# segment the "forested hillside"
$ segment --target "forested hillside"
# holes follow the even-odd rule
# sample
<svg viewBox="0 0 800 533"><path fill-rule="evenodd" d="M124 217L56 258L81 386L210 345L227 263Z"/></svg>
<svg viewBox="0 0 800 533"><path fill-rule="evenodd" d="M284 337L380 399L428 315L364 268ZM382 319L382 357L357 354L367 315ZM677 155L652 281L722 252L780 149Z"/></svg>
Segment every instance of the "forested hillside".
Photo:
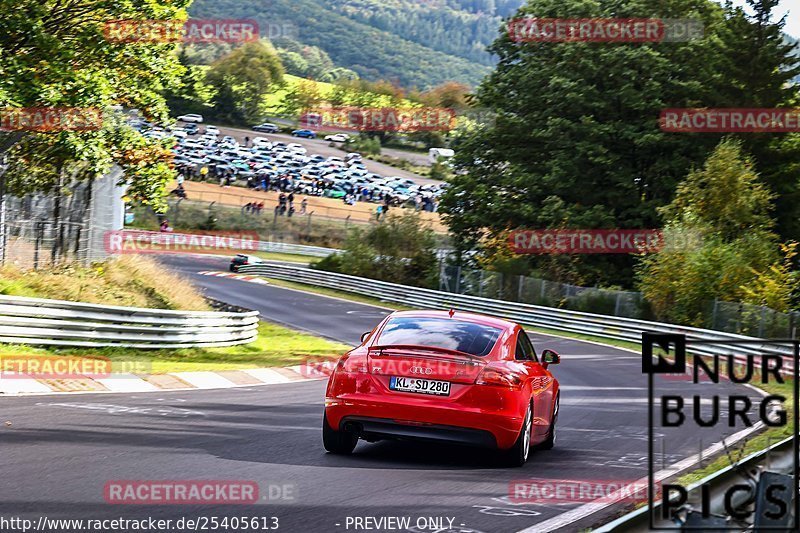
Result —
<svg viewBox="0 0 800 533"><path fill-rule="evenodd" d="M293 24L298 31L292 38L303 44L317 46L326 52L337 66L353 70L362 78L394 80L404 87L428 88L446 81L459 81L472 86L478 83L490 70L494 60L485 48L497 37L503 17L513 13L524 0L264 0L256 1L234 0L195 0L190 11L194 18L249 18L257 20L263 29L270 25Z"/></svg>

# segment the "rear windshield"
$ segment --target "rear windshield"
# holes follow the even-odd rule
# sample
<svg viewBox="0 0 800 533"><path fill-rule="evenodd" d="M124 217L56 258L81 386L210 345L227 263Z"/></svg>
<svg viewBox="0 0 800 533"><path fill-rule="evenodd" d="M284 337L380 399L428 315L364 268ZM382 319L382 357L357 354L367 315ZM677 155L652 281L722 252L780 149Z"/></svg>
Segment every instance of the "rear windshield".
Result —
<svg viewBox="0 0 800 533"><path fill-rule="evenodd" d="M377 340L377 345L414 345L438 347L464 352L478 356L485 356L490 352L500 336L502 329L475 323L442 318L397 317L389 320Z"/></svg>

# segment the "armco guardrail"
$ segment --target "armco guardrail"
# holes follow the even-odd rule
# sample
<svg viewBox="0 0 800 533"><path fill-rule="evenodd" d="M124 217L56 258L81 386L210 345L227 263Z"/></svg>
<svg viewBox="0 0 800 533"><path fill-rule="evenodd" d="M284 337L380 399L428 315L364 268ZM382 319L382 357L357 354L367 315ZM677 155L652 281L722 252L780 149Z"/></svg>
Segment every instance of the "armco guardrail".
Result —
<svg viewBox="0 0 800 533"><path fill-rule="evenodd" d="M249 343L257 338L258 312L246 310L229 312L181 311L102 305L56 300L9 296L0 296L0 342L18 344L87 347L115 346L145 349L228 346Z"/></svg>
<svg viewBox="0 0 800 533"><path fill-rule="evenodd" d="M693 351L699 355L730 354L739 357L764 353L792 356L792 349L787 346L766 343L762 344L736 345L715 344L714 341L753 340L749 337L716 331L634 319L601 315L438 291L300 267L282 262L268 261L261 264L240 267L240 272L253 274L346 291L416 308L452 309L483 313L505 318L531 326L616 340L640 343L642 331L654 331L684 334L690 339L705 342L693 346ZM785 359L785 366L787 370L792 368L792 361Z"/></svg>
<svg viewBox="0 0 800 533"><path fill-rule="evenodd" d="M337 249L313 246L264 241L259 241L257 244L259 251L291 254L323 258L340 251Z"/></svg>

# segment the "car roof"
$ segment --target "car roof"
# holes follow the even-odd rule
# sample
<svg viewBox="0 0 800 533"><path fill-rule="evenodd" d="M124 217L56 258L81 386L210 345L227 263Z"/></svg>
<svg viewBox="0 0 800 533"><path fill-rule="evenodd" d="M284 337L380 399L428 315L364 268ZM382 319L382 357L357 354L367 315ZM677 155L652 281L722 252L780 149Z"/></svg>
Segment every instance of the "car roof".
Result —
<svg viewBox="0 0 800 533"><path fill-rule="evenodd" d="M453 320L458 320L477 323L484 325L510 330L514 329L517 325L516 323L503 319L486 315L460 311L455 311L452 317ZM398 311L391 314L390 317L421 318L441 318L450 319L449 311L429 310L413 310L411 311Z"/></svg>

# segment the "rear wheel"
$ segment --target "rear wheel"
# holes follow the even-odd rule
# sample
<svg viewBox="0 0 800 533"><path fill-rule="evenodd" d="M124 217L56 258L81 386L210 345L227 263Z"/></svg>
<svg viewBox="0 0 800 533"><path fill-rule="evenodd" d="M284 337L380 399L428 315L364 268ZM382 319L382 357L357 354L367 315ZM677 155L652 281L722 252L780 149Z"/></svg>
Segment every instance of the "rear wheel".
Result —
<svg viewBox="0 0 800 533"><path fill-rule="evenodd" d="M323 444L325 449L329 452L334 454L345 455L351 454L357 444L358 438L354 433L342 430L340 431L333 430L328 422L326 414L324 414L323 421Z"/></svg>
<svg viewBox="0 0 800 533"><path fill-rule="evenodd" d="M529 404L520 434L517 440L511 449L507 451L507 461L509 466L516 467L523 466L527 461L529 455L530 449L532 426L532 409Z"/></svg>
<svg viewBox="0 0 800 533"><path fill-rule="evenodd" d="M538 445L537 448L543 450L549 450L553 448L555 444L556 438L556 426L558 415L559 409L559 405L560 397L556 397L552 419L548 433L547 439Z"/></svg>

